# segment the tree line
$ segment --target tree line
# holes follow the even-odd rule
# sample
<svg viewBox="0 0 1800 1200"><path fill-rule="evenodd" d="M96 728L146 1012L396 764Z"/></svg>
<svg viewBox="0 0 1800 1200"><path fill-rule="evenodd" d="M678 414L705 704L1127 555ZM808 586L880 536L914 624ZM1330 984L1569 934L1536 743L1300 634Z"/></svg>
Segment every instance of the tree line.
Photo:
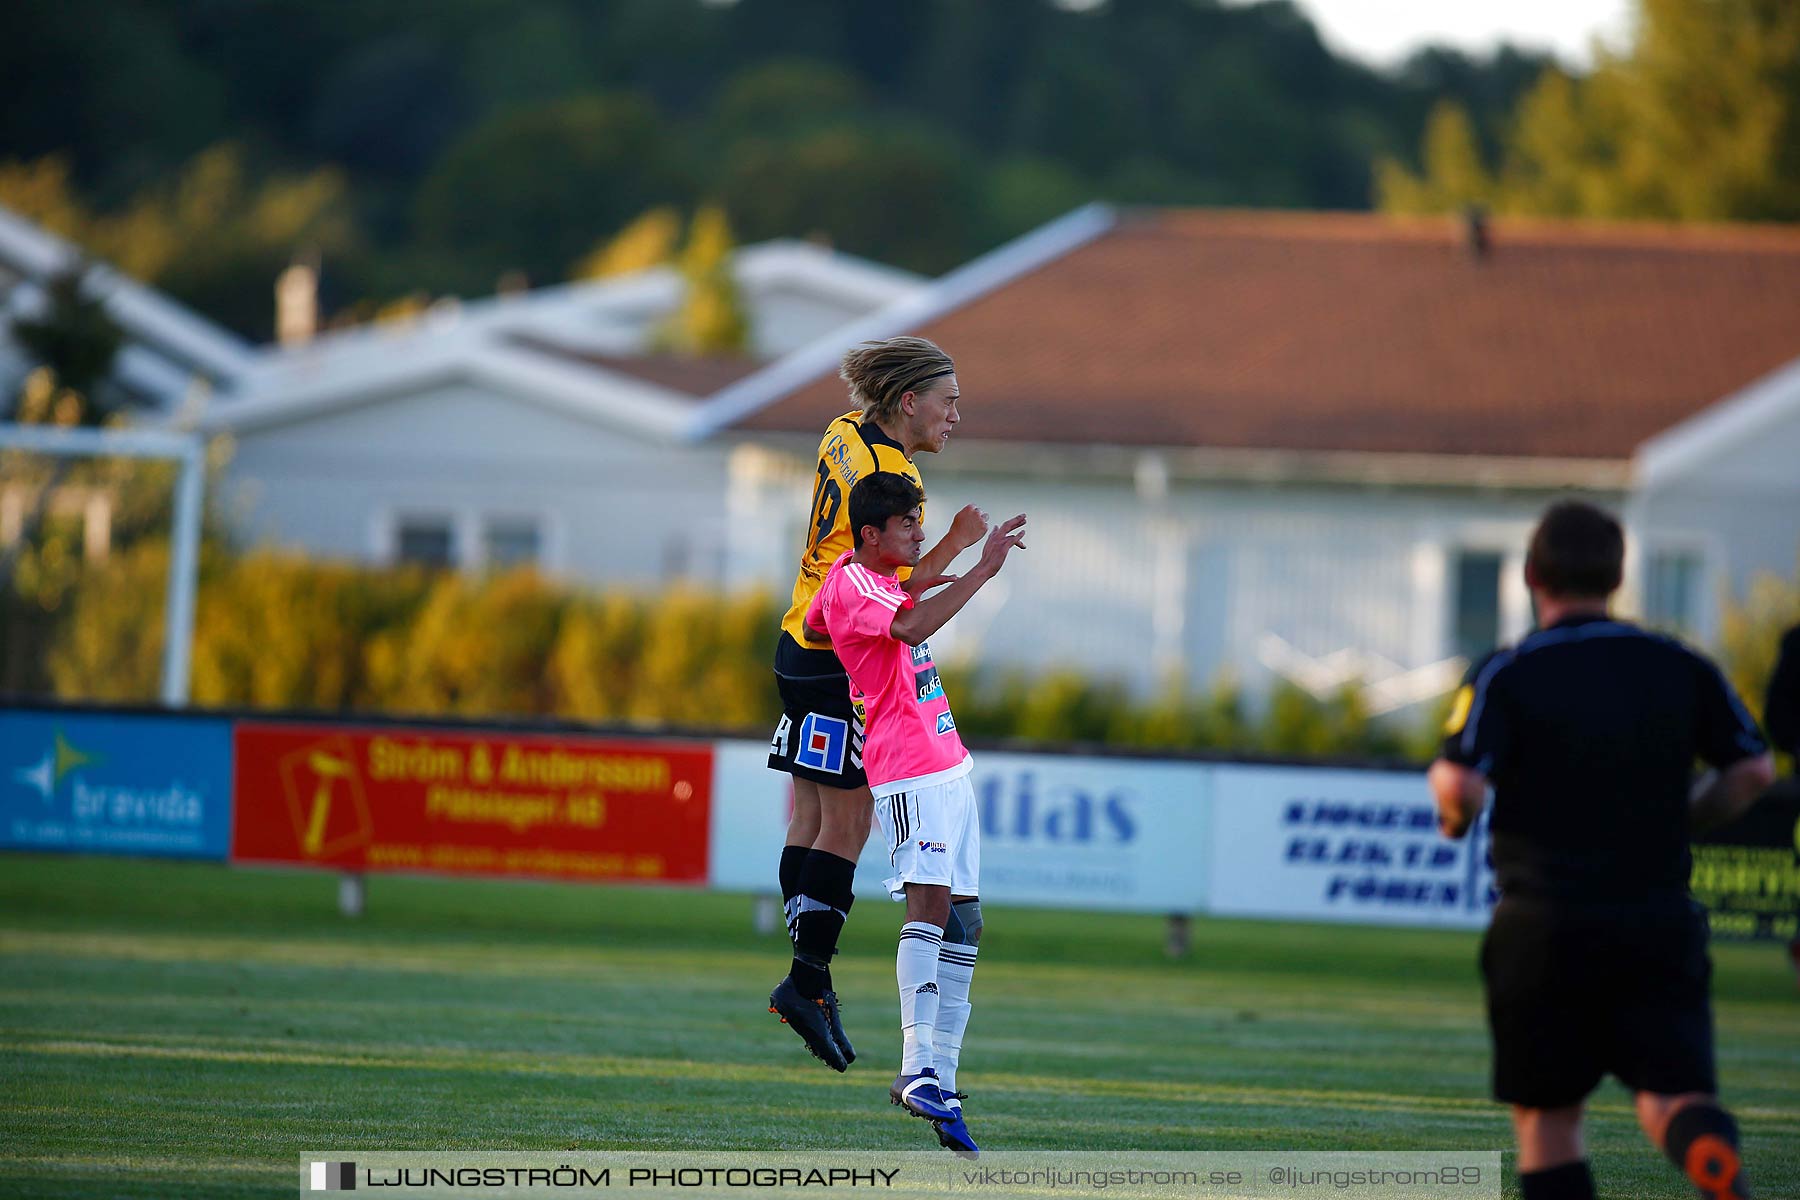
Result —
<svg viewBox="0 0 1800 1200"><path fill-rule="evenodd" d="M1416 167L1389 156L1377 164L1377 190L1381 207L1396 212L1438 212L1472 205L1514 215L1715 222L1800 220L1800 7L1789 0L1640 0L1635 37L1623 51L1603 55L1590 73L1580 78L1549 67L1520 99L1497 140L1481 136L1482 117L1451 97L1438 101L1429 120Z"/></svg>

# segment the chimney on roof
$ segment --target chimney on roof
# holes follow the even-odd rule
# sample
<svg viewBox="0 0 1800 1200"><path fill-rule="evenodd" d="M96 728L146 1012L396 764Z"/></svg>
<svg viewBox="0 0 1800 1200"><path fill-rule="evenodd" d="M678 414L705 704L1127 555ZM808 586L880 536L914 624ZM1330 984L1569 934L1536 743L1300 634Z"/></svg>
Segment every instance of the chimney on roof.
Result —
<svg viewBox="0 0 1800 1200"><path fill-rule="evenodd" d="M1469 203L1462 212L1465 242L1472 257L1478 262L1486 260L1491 254L1492 242L1487 209L1479 203Z"/></svg>
<svg viewBox="0 0 1800 1200"><path fill-rule="evenodd" d="M285 348L308 343L316 334L318 322L318 266L316 260L297 259L281 272L276 283L276 331L278 343Z"/></svg>

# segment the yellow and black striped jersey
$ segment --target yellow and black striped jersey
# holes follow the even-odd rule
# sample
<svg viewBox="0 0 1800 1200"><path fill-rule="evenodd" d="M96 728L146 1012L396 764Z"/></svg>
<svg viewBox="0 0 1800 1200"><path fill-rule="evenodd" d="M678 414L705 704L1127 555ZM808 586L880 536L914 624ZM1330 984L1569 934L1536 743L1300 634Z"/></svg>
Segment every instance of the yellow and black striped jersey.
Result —
<svg viewBox="0 0 1800 1200"><path fill-rule="evenodd" d="M805 544L789 607L781 628L802 647L825 648L830 644L804 625L805 614L834 561L855 545L849 525L848 496L855 483L867 474L881 470L903 475L922 488L922 482L915 464L905 455L903 447L872 422L864 422L860 411L851 411L830 422L820 443ZM899 578L906 579L911 572L903 568Z"/></svg>

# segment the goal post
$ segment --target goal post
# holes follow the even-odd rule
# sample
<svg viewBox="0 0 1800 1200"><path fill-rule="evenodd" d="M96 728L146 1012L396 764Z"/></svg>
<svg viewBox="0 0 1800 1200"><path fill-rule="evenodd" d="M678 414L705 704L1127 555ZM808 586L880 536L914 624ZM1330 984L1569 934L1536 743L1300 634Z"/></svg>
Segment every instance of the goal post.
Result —
<svg viewBox="0 0 1800 1200"><path fill-rule="evenodd" d="M170 563L167 586L160 700L166 707L185 707L189 700L190 664L197 588L205 462L204 444L200 434L159 430L105 429L0 423L0 449L18 449L49 456L76 458L118 457L175 461L180 467L174 491Z"/></svg>

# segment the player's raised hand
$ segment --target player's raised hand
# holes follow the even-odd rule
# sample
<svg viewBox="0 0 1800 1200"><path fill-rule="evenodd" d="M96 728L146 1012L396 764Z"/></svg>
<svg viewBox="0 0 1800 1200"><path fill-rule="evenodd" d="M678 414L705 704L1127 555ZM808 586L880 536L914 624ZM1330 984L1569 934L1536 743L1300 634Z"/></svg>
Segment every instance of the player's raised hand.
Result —
<svg viewBox="0 0 1800 1200"><path fill-rule="evenodd" d="M979 565L992 573L997 573L1013 548L1024 548L1023 531L1027 521L1026 514L1020 514L989 531Z"/></svg>
<svg viewBox="0 0 1800 1200"><path fill-rule="evenodd" d="M987 513L976 505L970 504L958 511L952 521L949 533L954 543L960 550L975 545L988 530L990 521Z"/></svg>

